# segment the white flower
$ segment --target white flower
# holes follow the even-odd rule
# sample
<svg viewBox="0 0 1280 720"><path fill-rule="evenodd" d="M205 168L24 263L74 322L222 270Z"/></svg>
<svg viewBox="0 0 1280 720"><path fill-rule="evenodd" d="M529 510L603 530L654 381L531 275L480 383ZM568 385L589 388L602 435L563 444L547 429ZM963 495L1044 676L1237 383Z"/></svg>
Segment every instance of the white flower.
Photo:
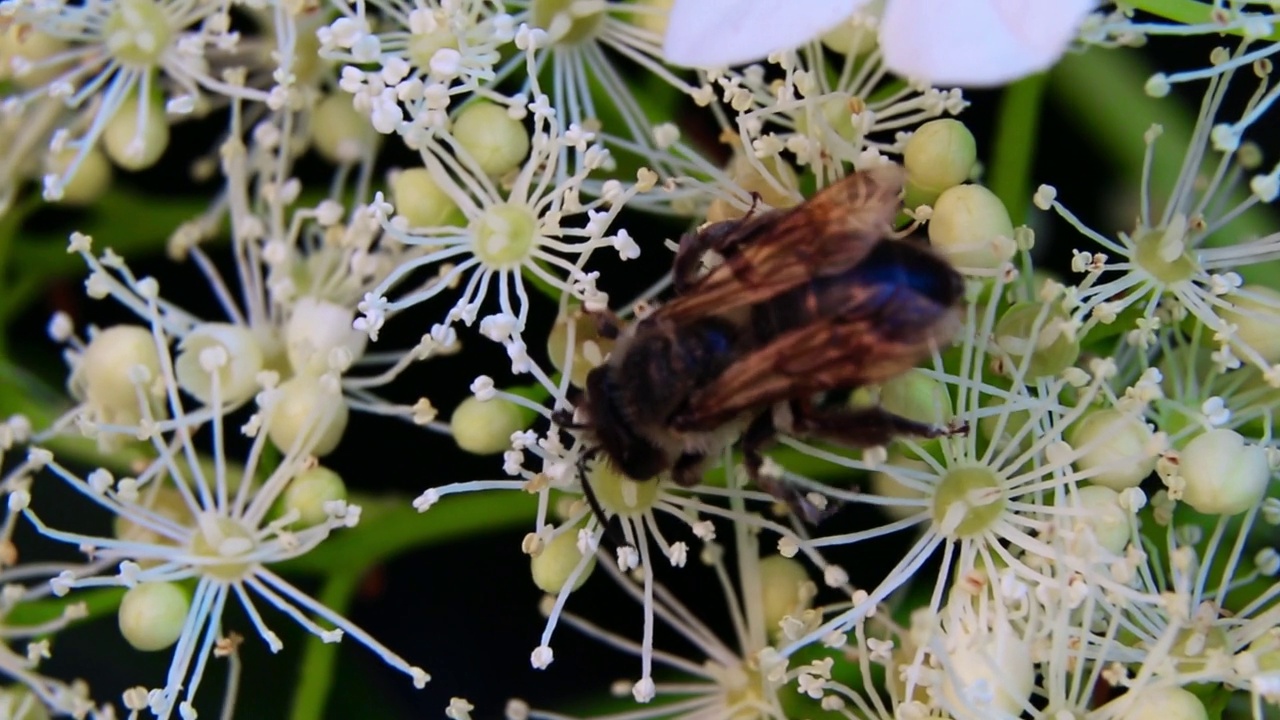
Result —
<svg viewBox="0 0 1280 720"><path fill-rule="evenodd" d="M938 85L979 86L1001 84L1046 69L1062 55L1096 0L1065 0L1045 3L1027 0L886 0L879 39L887 67L900 75ZM664 44L664 56L672 64L710 68L744 64L816 39L867 4L867 0L805 0L782 4L768 0L740 0L712 3L699 0L675 0Z"/></svg>

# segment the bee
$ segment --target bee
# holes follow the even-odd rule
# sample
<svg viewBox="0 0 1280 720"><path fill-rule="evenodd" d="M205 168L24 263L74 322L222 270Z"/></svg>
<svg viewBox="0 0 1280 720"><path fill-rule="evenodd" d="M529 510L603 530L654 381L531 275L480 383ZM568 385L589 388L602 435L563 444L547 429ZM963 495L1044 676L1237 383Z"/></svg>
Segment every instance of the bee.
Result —
<svg viewBox="0 0 1280 720"><path fill-rule="evenodd" d="M648 481L666 473L685 487L699 482L708 460L741 437L745 467L754 482L795 506L805 504L781 482L762 477L762 451L779 433L858 447L881 445L900 435L931 437L966 431L968 427L938 427L899 416L878 407L856 409L819 402L828 392L881 383L911 368L948 342L960 324L963 283L958 271L924 245L892 237L904 178L900 166L889 165L849 175L795 207L753 213L744 218L715 223L682 237L673 264L674 297L647 316L626 326L606 311L595 315L602 335L617 339L607 362L589 372L575 417L558 414L556 424L584 431L593 455L599 454L632 481ZM705 272L702 265L712 252L724 261ZM584 480L584 489L598 516L605 519Z"/></svg>

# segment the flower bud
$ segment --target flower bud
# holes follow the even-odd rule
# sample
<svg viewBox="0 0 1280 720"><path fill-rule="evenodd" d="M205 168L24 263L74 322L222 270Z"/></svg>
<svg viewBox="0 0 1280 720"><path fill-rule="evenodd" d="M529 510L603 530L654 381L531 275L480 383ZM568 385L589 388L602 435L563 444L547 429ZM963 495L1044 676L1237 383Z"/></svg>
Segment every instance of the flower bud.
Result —
<svg viewBox="0 0 1280 720"><path fill-rule="evenodd" d="M341 476L328 468L321 466L315 466L303 471L293 478L282 495L284 512L297 511L299 515L298 522L304 527L310 527L319 524L327 519L329 515L325 508L325 504L337 500L347 500L347 491Z"/></svg>
<svg viewBox="0 0 1280 720"><path fill-rule="evenodd" d="M530 21L533 26L546 31L553 40L560 44L575 44L593 37L604 19L603 4L581 3L576 0L532 0L529 4Z"/></svg>
<svg viewBox="0 0 1280 720"><path fill-rule="evenodd" d="M797 204L796 196L787 191L798 189L799 182L793 167L779 155L761 161L772 177L767 179L743 152L735 152L726 170L733 183L746 192L758 194L763 205L776 208L789 207ZM706 222L717 222L744 217L746 210L717 196L709 205Z"/></svg>
<svg viewBox="0 0 1280 720"><path fill-rule="evenodd" d="M1002 368L1003 374L1011 376L1026 364L1025 379L1031 379L1049 376L1056 376L1074 364L1079 356L1080 344L1074 335L1068 316L1058 307L1042 303L1016 303L1007 309L998 322L994 332L996 344L1009 355L1007 362L1012 366Z"/></svg>
<svg viewBox="0 0 1280 720"><path fill-rule="evenodd" d="M952 406L950 397L944 384L918 369L912 369L880 385L879 390L879 405L891 413L919 422L934 425L944 425L952 416Z"/></svg>
<svg viewBox="0 0 1280 720"><path fill-rule="evenodd" d="M285 381L277 389L279 396L267 419L268 437L279 450L287 454L297 443L301 442L297 449L305 454L324 455L332 451L339 443L347 425L349 410L341 393L327 389L321 379L309 374L302 374Z"/></svg>
<svg viewBox="0 0 1280 720"><path fill-rule="evenodd" d="M549 594L559 594L575 569L583 559L578 547L576 530L568 530L555 537L542 548L540 552L531 558L531 570L534 583L540 589ZM594 569L596 558L592 555L583 571L576 580L572 588L574 592L581 587Z"/></svg>
<svg viewBox="0 0 1280 720"><path fill-rule="evenodd" d="M142 170L155 164L163 154L169 141L169 127L162 103L157 100L148 100L142 108L139 118L140 103L137 97L131 97L122 103L107 123L102 138L102 143L108 157L121 168L132 171Z"/></svg>
<svg viewBox="0 0 1280 720"><path fill-rule="evenodd" d="M528 417L522 408L509 400L498 398L482 401L474 397L469 397L461 402L450 418L450 429L458 446L468 452L479 455L499 454L511 448L511 434L525 429L528 424Z"/></svg>
<svg viewBox="0 0 1280 720"><path fill-rule="evenodd" d="M198 326L184 337L179 346L180 353L175 361L175 372L180 388L208 405L216 400L224 406L236 406L252 397L258 388L257 375L263 368L263 355L252 333L247 327L228 323L206 323ZM215 373L217 377L218 395L214 396L213 390Z"/></svg>
<svg viewBox="0 0 1280 720"><path fill-rule="evenodd" d="M933 214L928 225L928 235L934 248L958 266L965 268L996 269L1013 257L1017 248L1013 238L1013 227L1007 211L1000 200L989 190L979 185L965 184L952 187L942 192L933 206Z"/></svg>
<svg viewBox="0 0 1280 720"><path fill-rule="evenodd" d="M1155 468L1157 457L1149 448L1154 434L1143 420L1115 409L1106 409L1087 413L1068 429L1066 440L1079 454L1073 464L1091 483L1118 491L1139 485Z"/></svg>
<svg viewBox="0 0 1280 720"><path fill-rule="evenodd" d="M512 118L504 107L491 102L481 100L472 103L463 108L453 120L452 133L459 144L470 154L482 171L491 176L500 176L516 168L529 153L530 145L529 134L521 121Z"/></svg>
<svg viewBox="0 0 1280 720"><path fill-rule="evenodd" d="M1268 287L1257 285L1245 285L1229 297L1235 308L1220 310L1220 316L1223 321L1237 326L1236 337L1240 342L1256 351L1269 363L1280 363L1280 292Z"/></svg>
<svg viewBox="0 0 1280 720"><path fill-rule="evenodd" d="M27 687L18 683L0 688L0 717L7 718L11 720L50 720L49 710L44 703ZM0 62L4 58L0 56Z"/></svg>
<svg viewBox="0 0 1280 720"><path fill-rule="evenodd" d="M904 456L902 452L896 448L890 449L888 457L882 468L870 473L870 487L874 495L880 498L897 499L913 502L909 503L877 503L873 506L894 520L902 520L918 514L928 506L923 501L927 494L919 488L904 484L898 475L898 470L914 470L928 475L933 473L932 468L924 461Z"/></svg>
<svg viewBox="0 0 1280 720"><path fill-rule="evenodd" d="M148 329L134 325L117 325L98 332L88 344L70 380L72 393L87 402L100 422L125 425L136 425L142 417L139 395L143 398L141 402L148 402L153 415L161 415L163 408L163 395L154 382L160 376L160 361L154 340ZM150 380L139 388L134 385L135 368L143 367Z"/></svg>
<svg viewBox="0 0 1280 720"><path fill-rule="evenodd" d="M911 209L927 203L931 206L942 192L967 180L976 161L976 143L972 134L964 124L954 119L935 119L920 126L906 142L903 154L904 166L906 170L907 190L905 206Z"/></svg>
<svg viewBox="0 0 1280 720"><path fill-rule="evenodd" d="M862 17L879 16L883 11L884 0L872 0L860 8L861 17L856 16L822 35L818 38L824 46L835 53L860 57L867 54L878 46L878 39L875 27L871 24L864 21Z"/></svg>
<svg viewBox="0 0 1280 720"><path fill-rule="evenodd" d="M424 228L442 226L456 218L460 221L461 216L456 204L450 196L442 190L426 168L417 167L403 170L392 175L390 184L393 201L398 216L405 218L411 228Z"/></svg>
<svg viewBox="0 0 1280 720"><path fill-rule="evenodd" d="M1178 475L1185 481L1182 501L1201 513L1225 515L1233 515L1249 509L1263 500L1271 473L1265 451L1257 445L1246 445L1245 440L1239 433L1229 429L1214 429L1203 433L1191 440L1181 452Z"/></svg>
<svg viewBox="0 0 1280 720"><path fill-rule="evenodd" d="M812 602L817 592L817 586L809 576L803 564L795 560L778 555L770 555L759 559L760 584L765 628L771 635L779 633L779 624L786 616L798 617L812 606Z"/></svg>
<svg viewBox="0 0 1280 720"><path fill-rule="evenodd" d="M558 316L551 330L547 341L548 357L557 371L563 372L568 340L568 330L571 324L574 330L575 353L570 360L572 367L570 379L573 385L580 388L585 387L586 375L593 369L603 364L608 354L612 349L614 341L600 336L595 321L578 307L571 305Z"/></svg>
<svg viewBox="0 0 1280 720"><path fill-rule="evenodd" d="M675 0L634 0L630 4L648 11L633 12L628 18L630 23L657 36L663 36L666 32L670 10Z"/></svg>
<svg viewBox="0 0 1280 720"><path fill-rule="evenodd" d="M1127 706L1127 710L1119 720L1208 720L1208 714L1202 702L1191 692L1176 686L1163 686L1142 690Z"/></svg>
<svg viewBox="0 0 1280 720"><path fill-rule="evenodd" d="M155 651L164 649L174 644L180 636L190 608L190 601L185 591L178 585L168 582L143 582L126 591L118 609L118 621L121 633L129 644L140 651Z"/></svg>
<svg viewBox="0 0 1280 720"><path fill-rule="evenodd" d="M354 109L350 95L335 93L326 96L317 103L311 125L315 150L327 161L334 164L343 164L355 162L374 153L376 149L378 134L367 119Z"/></svg>
<svg viewBox="0 0 1280 720"><path fill-rule="evenodd" d="M32 66L65 50L66 42L22 22L10 22L0 34L0 82L12 80L17 87L24 89L32 89L48 84L67 68L56 64L37 69Z"/></svg>
<svg viewBox="0 0 1280 720"><path fill-rule="evenodd" d="M636 517L649 511L657 499L660 482L655 479L644 481L635 481L623 475L604 462L596 462L591 464L588 474L588 481L602 508L608 512L626 517Z"/></svg>
<svg viewBox="0 0 1280 720"><path fill-rule="evenodd" d="M1062 507L1076 507L1080 514L1071 516L1074 521L1089 526L1099 545L1111 553L1119 555L1129 543L1130 533L1128 514L1119 504L1119 493L1109 487L1098 485L1080 486L1074 495L1067 494L1060 497L1058 505Z"/></svg>
<svg viewBox="0 0 1280 720"><path fill-rule="evenodd" d="M957 629L952 631L955 649L949 654L950 671L943 676L942 691L949 704L956 709L971 708L970 712L956 717L966 720L1001 716L1018 717L1027 704L1034 686L1035 666L1029 645L1019 637L1007 621L995 620L995 628L970 631ZM991 690L989 707L975 707L967 690L978 683L983 683Z"/></svg>
<svg viewBox="0 0 1280 720"><path fill-rule="evenodd" d="M352 325L355 313L352 308L312 296L304 296L295 302L284 332L287 355L294 372L319 374L331 369L345 370L346 368L330 368L330 355L333 350L344 349L352 361L363 356L368 342L368 334L354 329Z"/></svg>
<svg viewBox="0 0 1280 720"><path fill-rule="evenodd" d="M79 206L90 205L99 199L109 189L112 179L112 169L106 155L96 147L92 147L87 153L73 174L62 187L62 192L56 202L64 205ZM77 154L77 150L66 148L47 157L45 169L46 173L60 176L67 171Z"/></svg>

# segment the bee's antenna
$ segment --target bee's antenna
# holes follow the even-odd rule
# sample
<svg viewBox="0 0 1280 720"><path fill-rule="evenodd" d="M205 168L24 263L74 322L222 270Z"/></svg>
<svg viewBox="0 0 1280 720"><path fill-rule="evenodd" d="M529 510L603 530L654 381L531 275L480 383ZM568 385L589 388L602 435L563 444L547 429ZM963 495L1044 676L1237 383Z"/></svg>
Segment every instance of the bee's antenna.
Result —
<svg viewBox="0 0 1280 720"><path fill-rule="evenodd" d="M579 459L578 464L580 483L585 497L592 511L604 529L605 534L617 547L623 547L629 544L619 530L611 524L588 479L586 462L598 453L599 448L595 447L585 452Z"/></svg>

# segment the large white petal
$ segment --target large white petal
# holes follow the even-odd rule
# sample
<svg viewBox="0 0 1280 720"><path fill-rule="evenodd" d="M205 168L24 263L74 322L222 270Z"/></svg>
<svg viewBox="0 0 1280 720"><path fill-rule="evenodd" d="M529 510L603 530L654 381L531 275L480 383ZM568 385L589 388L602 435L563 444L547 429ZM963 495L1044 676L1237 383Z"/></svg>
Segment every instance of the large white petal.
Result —
<svg viewBox="0 0 1280 720"><path fill-rule="evenodd" d="M670 12L663 50L666 61L675 65L694 67L715 67L737 65L762 59L774 51L791 49L824 33L852 15L866 0L675 0Z"/></svg>
<svg viewBox="0 0 1280 720"><path fill-rule="evenodd" d="M939 86L981 86L1003 84L1048 68L1063 54L1085 16L1096 6L1096 0L889 0L881 26L880 41L886 65L900 75L922 79Z"/></svg>

